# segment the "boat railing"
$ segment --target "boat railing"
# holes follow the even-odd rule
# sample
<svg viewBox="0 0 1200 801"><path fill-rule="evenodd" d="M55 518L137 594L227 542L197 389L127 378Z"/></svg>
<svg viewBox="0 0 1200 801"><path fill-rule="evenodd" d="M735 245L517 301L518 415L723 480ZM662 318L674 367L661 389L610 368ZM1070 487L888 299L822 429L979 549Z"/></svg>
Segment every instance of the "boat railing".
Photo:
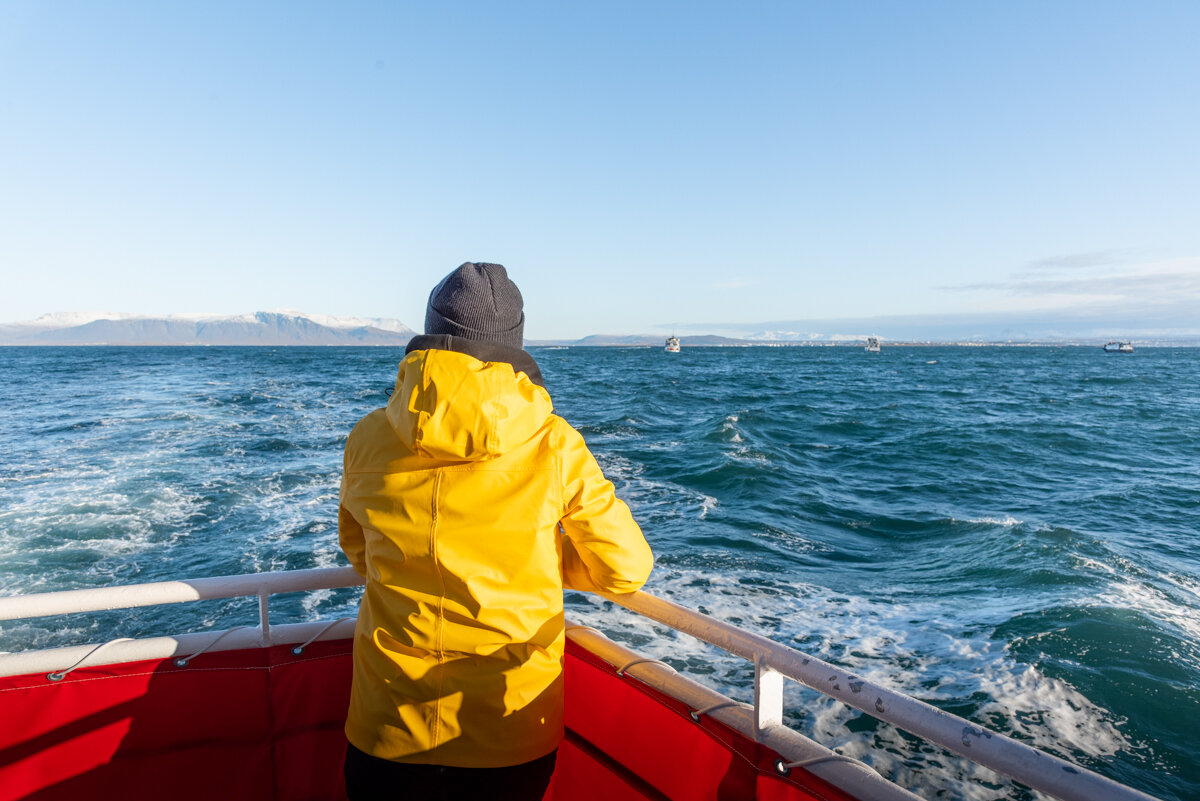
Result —
<svg viewBox="0 0 1200 801"><path fill-rule="evenodd" d="M1067 801L1147 800L1153 797L921 701L869 681L832 664L708 616L641 591L630 595L605 595L609 600L641 615L754 663L755 668L754 711L760 731L783 721L783 678L789 678L886 722L1032 788Z"/></svg>
<svg viewBox="0 0 1200 801"><path fill-rule="evenodd" d="M1154 801L1153 797L923 702L857 676L830 663L640 590L626 595L604 595L610 601L654 621L752 662L755 668L753 710L755 731L763 741L783 725L783 679L789 678L1043 793L1068 801ZM249 596L259 598L259 624L221 631L134 640L118 639L107 643L0 655L0 676L46 672L48 681L57 681L84 664L103 664L166 657L188 660L204 652L295 643L297 652L318 638L334 635L347 636L353 631L354 618L272 626L269 617L269 598L274 594L358 586L364 580L349 567L251 574L55 592L0 598L0 621Z"/></svg>
<svg viewBox="0 0 1200 801"><path fill-rule="evenodd" d="M317 639L351 635L356 618L273 625L270 620L271 595L358 586L365 582L351 567L272 572L60 591L0 598L0 621L117 610L200 601L247 597L258 597L258 626L240 626L233 629L131 640L119 639L96 645L75 646L5 654L0 652L0 677L46 672L49 680L58 681L72 670L88 665L173 657L185 663L201 653L288 644L293 644L297 654Z"/></svg>

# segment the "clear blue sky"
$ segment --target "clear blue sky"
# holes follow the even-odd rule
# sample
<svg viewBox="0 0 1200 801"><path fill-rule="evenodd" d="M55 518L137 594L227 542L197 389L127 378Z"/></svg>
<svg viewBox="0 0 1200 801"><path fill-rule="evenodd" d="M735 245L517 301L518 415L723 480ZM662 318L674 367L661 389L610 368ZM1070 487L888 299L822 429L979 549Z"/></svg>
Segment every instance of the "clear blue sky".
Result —
<svg viewBox="0 0 1200 801"><path fill-rule="evenodd" d="M502 262L525 292L529 338L574 336L825 318L1046 309L1120 310L1148 321L1200 317L1200 2L263 3L4 2L0 14L0 323L56 311L241 312L289 308L324 314L395 317L419 328L429 288L465 259Z"/></svg>

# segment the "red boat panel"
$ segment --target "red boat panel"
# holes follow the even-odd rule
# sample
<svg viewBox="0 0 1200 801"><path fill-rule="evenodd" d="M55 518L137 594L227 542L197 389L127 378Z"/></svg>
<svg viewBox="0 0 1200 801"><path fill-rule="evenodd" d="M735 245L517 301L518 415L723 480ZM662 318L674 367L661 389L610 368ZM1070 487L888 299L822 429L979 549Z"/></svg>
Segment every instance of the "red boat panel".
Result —
<svg viewBox="0 0 1200 801"><path fill-rule="evenodd" d="M591 744L593 753L605 755L612 773L626 771L657 794L596 795L569 770L555 777L556 796L564 799L661 798L691 801L757 799L788 801L815 799L822 801L855 801L852 797L803 771L795 770L786 779L773 771L777 753L704 716L698 724L692 720L686 705L633 679L622 679L606 661L569 643L566 670L567 703L566 720L569 741Z"/></svg>
<svg viewBox="0 0 1200 801"><path fill-rule="evenodd" d="M90 799L234 801L344 799L340 768L345 748L342 726L348 702L351 640L311 644L299 658L287 646L203 654L183 668L166 659L78 669L57 683L42 675L0 678L0 801ZM619 677L608 663L569 643L567 662L567 732L548 797L568 801L639 801L727 799L854 801L847 796L801 770L784 779L773 772L774 753L707 718L694 724L683 704L631 679Z"/></svg>
<svg viewBox="0 0 1200 801"><path fill-rule="evenodd" d="M149 799L157 797L209 799L333 798L341 778L329 766L345 752L339 721L331 731L328 725L344 714L348 702L349 640L312 645L302 657L291 656L289 646L204 654L182 669L167 659L75 670L60 682L49 682L44 675L0 678L0 799L70 799L93 798ZM336 739L342 743L335 757L324 754ZM276 788L288 788L289 795L276 795ZM293 790L299 782L307 787L300 793Z"/></svg>

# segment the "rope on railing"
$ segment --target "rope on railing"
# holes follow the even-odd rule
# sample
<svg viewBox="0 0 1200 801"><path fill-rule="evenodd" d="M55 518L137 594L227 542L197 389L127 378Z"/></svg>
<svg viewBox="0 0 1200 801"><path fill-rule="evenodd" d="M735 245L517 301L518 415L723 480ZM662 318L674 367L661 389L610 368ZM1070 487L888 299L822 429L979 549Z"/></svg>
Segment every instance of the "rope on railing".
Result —
<svg viewBox="0 0 1200 801"><path fill-rule="evenodd" d="M322 628L312 637L303 643L291 649L291 653L296 656L300 656L306 647L320 638L337 625L346 621L355 620L353 617L344 617L332 621Z"/></svg>
<svg viewBox="0 0 1200 801"><path fill-rule="evenodd" d="M188 656L175 659L173 664L177 667L186 667L190 661L206 652L214 646L222 639L233 632L256 627L242 625L226 630L198 651Z"/></svg>
<svg viewBox="0 0 1200 801"><path fill-rule="evenodd" d="M712 712L722 708L735 707L740 707L751 708L751 705L736 701L730 700L715 703L705 707L697 709L689 710L689 715L695 722L699 722L701 716L710 714Z"/></svg>
<svg viewBox="0 0 1200 801"><path fill-rule="evenodd" d="M85 661L94 655L114 644L118 643L131 641L131 638L118 638L101 644L90 651L81 658L73 665L65 670L49 673L46 677L48 681L55 682L60 681L73 671L82 666Z"/></svg>
<svg viewBox="0 0 1200 801"><path fill-rule="evenodd" d="M870 770L869 766L857 759L839 754L829 754L805 760L786 762L782 759L777 759L774 764L775 771L782 776L788 776L793 768L807 768L814 765L831 762L846 762Z"/></svg>
<svg viewBox="0 0 1200 801"><path fill-rule="evenodd" d="M619 676L624 677L627 669L636 665L646 663L651 663L660 665L669 670L673 673L677 673L676 669L661 660L650 658L637 658L630 661L617 669L616 674Z"/></svg>

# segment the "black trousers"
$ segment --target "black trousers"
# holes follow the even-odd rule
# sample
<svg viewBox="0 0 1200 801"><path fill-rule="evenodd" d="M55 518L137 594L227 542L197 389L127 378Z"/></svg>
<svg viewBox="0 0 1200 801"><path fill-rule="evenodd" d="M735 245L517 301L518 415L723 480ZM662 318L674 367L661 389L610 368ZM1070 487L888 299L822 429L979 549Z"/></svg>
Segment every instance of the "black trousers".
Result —
<svg viewBox="0 0 1200 801"><path fill-rule="evenodd" d="M555 769L556 751L534 761L509 767L495 768L464 768L394 762L369 755L349 744L344 767L347 794L351 801L472 801L479 798L488 801L541 801Z"/></svg>

